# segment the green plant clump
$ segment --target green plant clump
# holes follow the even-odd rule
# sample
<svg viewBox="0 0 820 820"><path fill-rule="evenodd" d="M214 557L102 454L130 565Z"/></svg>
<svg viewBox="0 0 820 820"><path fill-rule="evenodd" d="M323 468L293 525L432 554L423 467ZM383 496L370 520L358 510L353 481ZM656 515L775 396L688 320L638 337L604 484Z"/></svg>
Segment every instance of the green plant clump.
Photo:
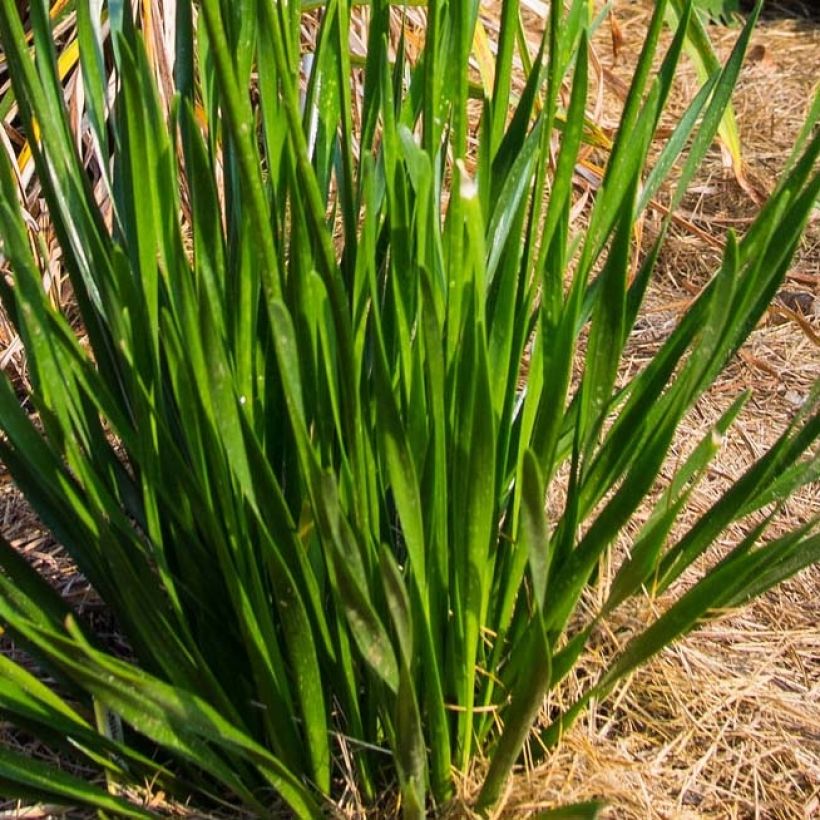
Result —
<svg viewBox="0 0 820 820"><path fill-rule="evenodd" d="M779 185L742 239L730 234L720 268L651 361L624 385L616 386L622 358L669 223L631 275L634 225L674 166L673 207L678 204L721 123L754 22L752 15L725 67L713 72L651 164L650 147L672 85L693 9L689 5L656 73L651 69L668 4L658 1L588 225L579 231L571 218L573 175L586 128L588 0L553 4L539 52L524 56L517 0L504 0L493 84L477 102L468 69L477 0L430 0L423 53L411 63L403 39L388 44L391 5L371 0L366 59L351 66L349 0L327 0L311 61L300 57L301 2L206 0L175 3L173 95L167 110L129 3L76 3L87 122L111 211L98 204L70 131L46 2L28 4L34 45L28 48L15 0L0 0L0 34L15 97L88 343L83 344L41 286L51 251L28 230L9 158L0 150L2 303L24 342L31 383L24 409L8 378L0 379L0 455L17 484L112 612L131 653L118 657L7 543L0 544L0 618L50 681L0 655L0 707L5 718L107 779L106 785L0 749L0 791L138 817L151 813L125 796L146 782L205 811L224 802L264 817L282 800L301 818L324 814L350 775L366 801L397 783L406 817L420 817L451 798L454 778L480 756L489 760L477 807L491 808L531 736L533 757L544 754L588 703L716 609L738 605L820 558L817 519L775 539L765 531L787 495L818 476L820 421L816 388L776 442L708 511L686 527L674 527L746 397L742 395L664 483L659 475L680 422L750 333L782 281L820 191L818 103ZM633 595L665 590L735 523L746 521L745 537L619 653L574 705L537 723L544 699L572 669L597 622ZM604 554L652 497L656 501L597 612L580 605ZM511 91L515 55L530 68L522 94ZM561 509L547 518L544 501L560 477ZM571 88L566 112L558 109L562 83ZM353 100L352 70L364 92Z"/></svg>

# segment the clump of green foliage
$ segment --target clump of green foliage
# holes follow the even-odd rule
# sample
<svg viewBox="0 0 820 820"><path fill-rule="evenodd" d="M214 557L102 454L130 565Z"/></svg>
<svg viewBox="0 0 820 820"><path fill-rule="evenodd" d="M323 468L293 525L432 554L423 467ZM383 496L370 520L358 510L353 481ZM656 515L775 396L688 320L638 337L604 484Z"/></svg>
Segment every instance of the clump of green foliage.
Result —
<svg viewBox="0 0 820 820"><path fill-rule="evenodd" d="M510 93L519 17L517 0L503 0L494 84L483 95L478 126L471 118L468 61L477 13L476 0L430 1L423 54L411 65L400 42L388 46L390 4L370 2L368 48L353 118L348 0L326 1L305 90L300 85L300 1L176 2L174 96L166 112L128 3L76 4L87 118L113 212L106 222L70 133L45 2L31 2L32 54L14 0L0 0L0 35L19 110L88 342L84 345L41 287L50 252L29 234L8 157L0 151L2 302L24 341L31 378L27 412L7 379L0 379L0 456L22 491L112 611L133 654L119 658L7 543L0 544L0 619L49 675L49 684L0 655L0 707L5 717L107 778L109 788L0 749L0 788L6 793L90 806L125 816L148 816L119 789L149 783L203 808L225 800L263 816L277 794L299 817L321 816L340 781L338 742L347 744L357 786L366 800L397 782L406 816L417 817L451 797L454 776L480 754L490 759L478 807L493 806L532 731L534 756L553 745L585 705L716 609L739 605L820 557L816 520L774 539L765 530L786 496L819 474L817 389L775 443L707 512L682 529L674 527L746 397L741 395L664 484L659 476L677 427L755 326L783 279L820 190L818 104L772 197L741 240L730 234L720 268L651 361L624 385L616 386L621 360L666 233L667 222L632 278L634 224L675 165L674 209L719 129L753 24L751 18L724 68L713 72L652 163L648 157L686 39L690 4L656 73L652 68L667 8L658 1L603 179L583 231L571 222L573 174L586 129L588 0L554 4L522 94ZM534 728L545 697L571 671L597 622L636 593L664 591L735 523L747 521L746 536L618 654L575 704ZM579 606L603 555L651 498L657 499L596 614ZM561 469L563 508L548 519L544 502ZM586 340L580 377L572 378L581 334ZM570 87L568 110L559 112L559 90Z"/></svg>

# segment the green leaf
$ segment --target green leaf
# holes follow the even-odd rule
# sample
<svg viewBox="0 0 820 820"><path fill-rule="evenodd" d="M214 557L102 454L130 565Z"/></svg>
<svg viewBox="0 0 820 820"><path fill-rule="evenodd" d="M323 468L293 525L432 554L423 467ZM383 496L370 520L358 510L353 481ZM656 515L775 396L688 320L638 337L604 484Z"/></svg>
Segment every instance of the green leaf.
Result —
<svg viewBox="0 0 820 820"><path fill-rule="evenodd" d="M520 752L542 707L545 693L551 679L551 655L546 632L539 616L532 621L525 644L527 663L518 683L511 694L510 706L507 711L504 729L497 747L493 749L490 766L478 799L478 808L487 808L496 802L506 779Z"/></svg>
<svg viewBox="0 0 820 820"><path fill-rule="evenodd" d="M47 764L33 759L29 756L6 749L0 748L0 780L11 784L24 787L26 793L35 793L45 799L69 806L81 805L111 812L119 816L135 818L151 818L155 815L130 803L123 799L109 794L105 790Z"/></svg>
<svg viewBox="0 0 820 820"><path fill-rule="evenodd" d="M595 820L600 814L607 804L601 801L588 801L559 807L540 812L536 815L537 820Z"/></svg>

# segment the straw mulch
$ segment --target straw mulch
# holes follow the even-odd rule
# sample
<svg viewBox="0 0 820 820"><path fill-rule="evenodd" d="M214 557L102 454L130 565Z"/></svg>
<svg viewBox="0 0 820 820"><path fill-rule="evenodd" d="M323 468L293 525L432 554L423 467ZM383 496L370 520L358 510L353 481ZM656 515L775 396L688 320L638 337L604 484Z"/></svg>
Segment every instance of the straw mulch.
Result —
<svg viewBox="0 0 820 820"><path fill-rule="evenodd" d="M595 799L608 804L603 816L614 818L820 818L820 568L814 567L740 612L728 613L664 653L577 722L558 749L516 774L497 814L503 817L528 817L550 807ZM730 227L742 233L785 161L820 72L820 21L814 21L812 4L796 3L791 18L765 17L755 34L735 100L744 145L746 172L740 183L716 147L690 192L665 250L631 350L630 368L641 368L668 333L718 262L723 237ZM739 392L752 388L754 395L692 503L691 518L703 513L722 490L773 442L820 373L820 217L812 224L776 305L682 430L671 462L688 452ZM115 645L118 640L102 605L41 527L6 477L0 472L0 517L4 533ZM646 27L651 3L617 0L611 20L600 29L595 45L598 78L589 107L604 126L616 124L619 104ZM669 601L644 599L624 608L603 627L565 689L553 697L569 701L585 679L596 676L619 647ZM820 487L802 489L786 507L783 524L799 522L820 511ZM461 783L461 797L447 814L463 818L480 782L482 765ZM679 113L696 88L693 70L684 67L677 82L672 109ZM0 724L0 740L42 755L47 751ZM727 56L738 30L714 28L710 32L723 57ZM19 350L9 350L7 335L0 350L3 366L25 373ZM343 816L358 817L366 814L351 792L337 807ZM651 208L642 229L645 243L663 215ZM387 816L396 809L395 797L387 797L376 815ZM2 816L16 816L16 804L0 802ZM606 565L600 575L602 597L611 571ZM41 806L28 816L48 816L53 809Z"/></svg>

